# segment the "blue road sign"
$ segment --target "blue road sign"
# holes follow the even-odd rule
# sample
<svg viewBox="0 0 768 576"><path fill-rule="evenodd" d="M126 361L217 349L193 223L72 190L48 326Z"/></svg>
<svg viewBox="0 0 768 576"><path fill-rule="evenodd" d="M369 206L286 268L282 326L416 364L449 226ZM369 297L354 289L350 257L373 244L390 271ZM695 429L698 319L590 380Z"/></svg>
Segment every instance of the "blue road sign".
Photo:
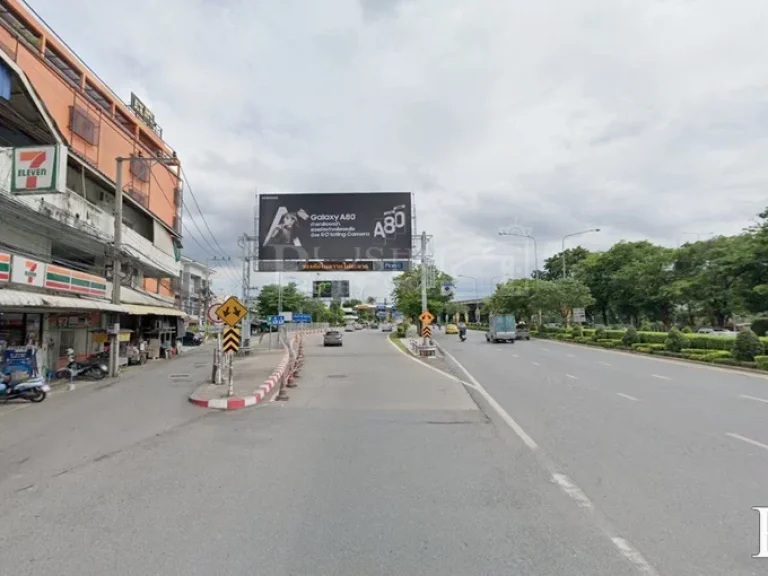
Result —
<svg viewBox="0 0 768 576"><path fill-rule="evenodd" d="M268 317L268 320L271 325L280 325L284 324L285 320L284 316L280 315L279 316L275 315Z"/></svg>
<svg viewBox="0 0 768 576"><path fill-rule="evenodd" d="M403 271L405 262L395 262L383 261L382 271Z"/></svg>
<svg viewBox="0 0 768 576"><path fill-rule="evenodd" d="M293 321L296 323L310 323L312 322L312 318L311 314L308 314L296 313L294 314L293 315Z"/></svg>

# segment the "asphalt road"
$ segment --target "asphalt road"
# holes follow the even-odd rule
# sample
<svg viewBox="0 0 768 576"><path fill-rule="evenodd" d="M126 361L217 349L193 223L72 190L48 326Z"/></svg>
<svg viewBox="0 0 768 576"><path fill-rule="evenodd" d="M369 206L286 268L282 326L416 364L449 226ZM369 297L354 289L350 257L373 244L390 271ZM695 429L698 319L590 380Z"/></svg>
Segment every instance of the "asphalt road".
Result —
<svg viewBox="0 0 768 576"><path fill-rule="evenodd" d="M550 341L536 340L505 344L486 344L482 332L470 332L466 343L441 334L443 347L476 379L538 447L538 452L559 469L607 520L661 574L678 576L725 575L743 576L768 574L768 560L751 558L758 550L758 515L751 507L768 505L768 378Z"/></svg>
<svg viewBox="0 0 768 576"><path fill-rule="evenodd" d="M274 402L239 412L208 412L186 405L187 387L162 374L131 384L143 391L152 387L157 396L131 396L127 383L81 393L82 409L72 408L73 396L54 398L40 407L0 416L0 574L78 576L111 574L312 576L407 575L642 575L611 538L605 523L594 511L575 502L521 440L478 408L461 384L403 355L379 332L346 333L344 347L324 350L318 336L307 339L305 371L287 403ZM99 397L124 400L109 403Z"/></svg>

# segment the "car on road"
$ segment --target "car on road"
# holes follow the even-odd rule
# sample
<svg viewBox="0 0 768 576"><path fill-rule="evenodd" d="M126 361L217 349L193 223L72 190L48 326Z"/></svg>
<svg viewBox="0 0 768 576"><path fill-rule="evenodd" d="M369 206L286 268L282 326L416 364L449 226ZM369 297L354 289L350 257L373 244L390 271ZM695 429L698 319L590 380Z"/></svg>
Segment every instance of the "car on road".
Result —
<svg viewBox="0 0 768 576"><path fill-rule="evenodd" d="M516 337L515 335L516 340L530 340L530 334L529 329L525 322L519 322L516 327Z"/></svg>
<svg viewBox="0 0 768 576"><path fill-rule="evenodd" d="M448 334L458 334L459 332L458 327L455 323L450 323L446 325L445 329L445 333Z"/></svg>
<svg viewBox="0 0 768 576"><path fill-rule="evenodd" d="M345 332L354 332L356 329L355 325L350 323L345 326Z"/></svg>
<svg viewBox="0 0 768 576"><path fill-rule="evenodd" d="M334 330L327 330L324 335L323 345L327 347L328 346L342 346L343 342L342 333L338 331Z"/></svg>
<svg viewBox="0 0 768 576"><path fill-rule="evenodd" d="M393 329L392 324L386 323L384 324L382 324L381 329L382 332L392 332Z"/></svg>

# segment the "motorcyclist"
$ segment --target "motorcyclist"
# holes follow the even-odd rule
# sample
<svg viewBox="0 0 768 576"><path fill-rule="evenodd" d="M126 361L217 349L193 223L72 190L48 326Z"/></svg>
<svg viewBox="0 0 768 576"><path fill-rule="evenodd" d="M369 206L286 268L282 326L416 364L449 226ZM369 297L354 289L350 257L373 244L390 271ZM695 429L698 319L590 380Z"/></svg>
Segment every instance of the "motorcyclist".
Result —
<svg viewBox="0 0 768 576"><path fill-rule="evenodd" d="M466 336L466 324L462 321L460 321L458 325L459 332L459 336L462 340L467 337Z"/></svg>

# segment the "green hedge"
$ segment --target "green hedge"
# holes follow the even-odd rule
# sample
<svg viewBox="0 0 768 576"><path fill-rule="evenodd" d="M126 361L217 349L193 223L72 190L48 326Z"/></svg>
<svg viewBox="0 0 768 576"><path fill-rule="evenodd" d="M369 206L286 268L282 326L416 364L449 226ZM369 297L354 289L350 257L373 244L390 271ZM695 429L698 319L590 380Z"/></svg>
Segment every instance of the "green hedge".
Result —
<svg viewBox="0 0 768 576"><path fill-rule="evenodd" d="M697 334L685 334L690 343L690 349L716 351L731 351L735 342L735 338ZM640 339L640 344L644 347L651 345L664 344L668 336L667 332L657 332L639 331L638 335ZM542 332L531 331L531 336L542 337L551 337L562 340L572 339L571 330L561 329L547 329ZM604 330L602 339L611 340L621 340L625 332L624 330ZM593 338L596 329L583 329L583 338ZM768 356L768 337L761 337L760 340Z"/></svg>
<svg viewBox="0 0 768 576"><path fill-rule="evenodd" d="M530 333L532 337L547 339L551 338L562 341L572 341L583 345L596 346L608 349L631 350L636 352L674 358L695 360L727 366L734 366L759 369L768 371L768 337L760 337L766 354L756 356L754 362L745 362L734 359L731 354L736 338L700 334L686 333L685 337L690 344L679 352L666 351L664 346L669 333L644 331L637 332L641 342L633 344L630 348L624 345L622 340L625 330L601 330L601 338L594 340L596 329L583 329L582 336L575 336L573 330L559 329L544 329L540 331L532 330Z"/></svg>

